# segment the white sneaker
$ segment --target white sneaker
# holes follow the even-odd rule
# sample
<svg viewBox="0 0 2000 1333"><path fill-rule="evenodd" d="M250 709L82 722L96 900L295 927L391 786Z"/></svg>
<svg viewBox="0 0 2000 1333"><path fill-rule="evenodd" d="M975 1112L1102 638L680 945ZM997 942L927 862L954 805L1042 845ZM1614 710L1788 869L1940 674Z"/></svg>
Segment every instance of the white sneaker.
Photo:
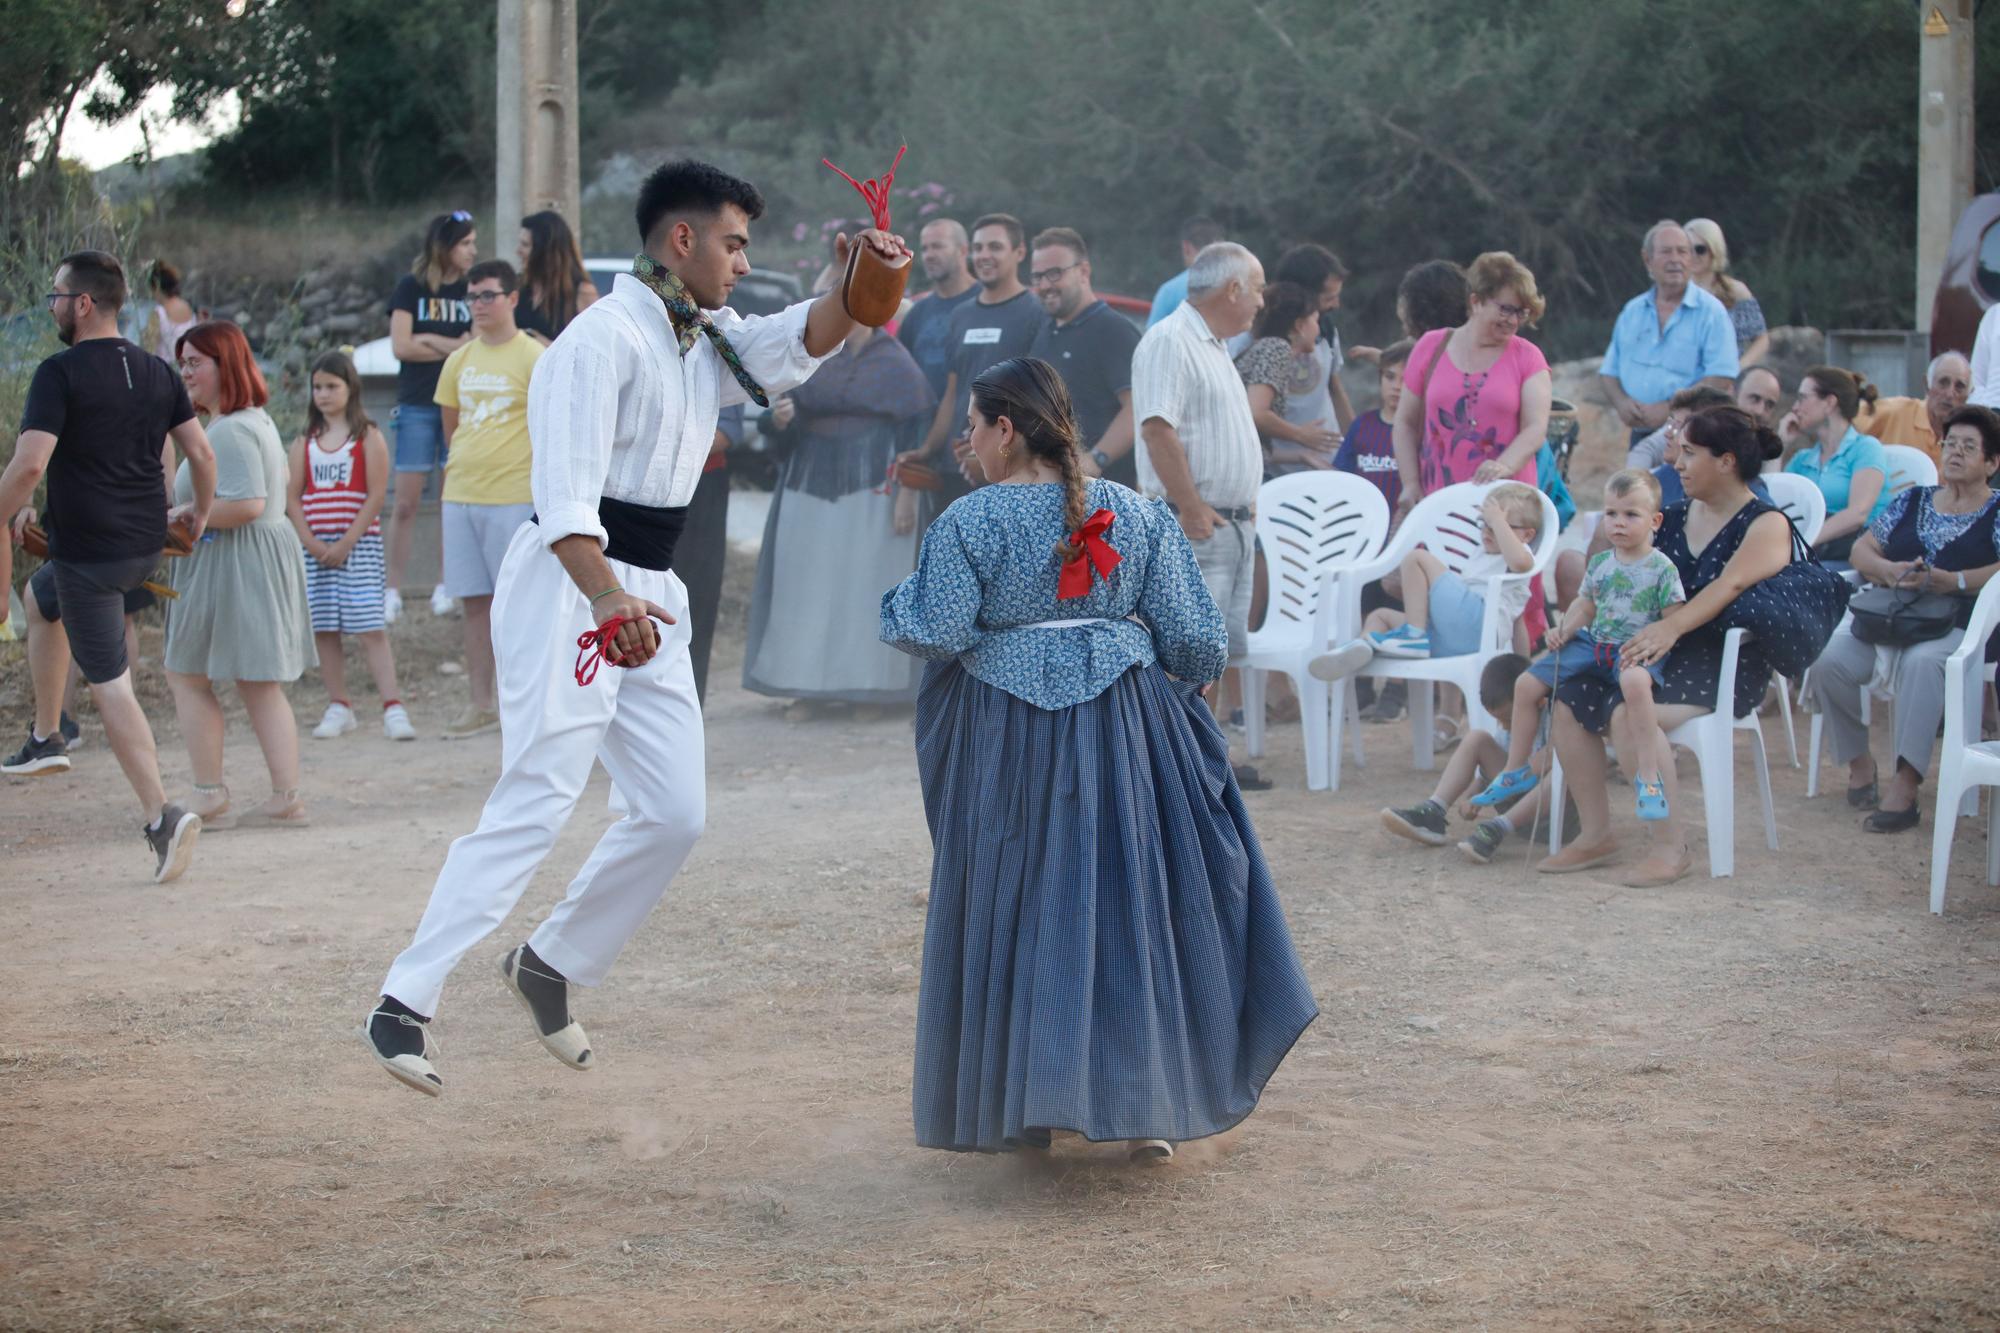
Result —
<svg viewBox="0 0 2000 1333"><path fill-rule="evenodd" d="M435 588L430 600L431 611L434 616L443 617L451 615L457 609L457 600L449 595L444 586L440 584Z"/></svg>
<svg viewBox="0 0 2000 1333"><path fill-rule="evenodd" d="M385 588L383 607L385 623L392 624L399 620L403 607L403 600L398 589L394 587Z"/></svg>
<svg viewBox="0 0 2000 1333"><path fill-rule="evenodd" d="M355 715L350 706L336 702L329 704L322 719L311 734L316 739L333 739L355 730L357 725Z"/></svg>
<svg viewBox="0 0 2000 1333"><path fill-rule="evenodd" d="M403 705L399 703L390 706L385 710L383 720L383 733L389 739L395 741L412 741L417 738L417 734Z"/></svg>

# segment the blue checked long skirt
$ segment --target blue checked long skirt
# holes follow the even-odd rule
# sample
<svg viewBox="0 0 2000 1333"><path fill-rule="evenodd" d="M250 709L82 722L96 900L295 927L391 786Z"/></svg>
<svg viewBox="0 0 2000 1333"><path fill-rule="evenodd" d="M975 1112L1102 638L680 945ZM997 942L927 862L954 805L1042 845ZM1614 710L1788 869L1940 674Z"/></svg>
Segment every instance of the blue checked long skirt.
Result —
<svg viewBox="0 0 2000 1333"><path fill-rule="evenodd" d="M1094 700L1058 711L1042 710L971 676L952 661L928 665L916 708L917 751L934 856L918 1011L913 1104L917 1141L926 1147L991 1152L1047 1143L1052 1129L1073 1130L1094 1141L1143 1138L1185 1141L1224 1131L1248 1116L1284 1055L1318 1013L1229 765L1227 743L1193 686L1172 681L1158 666L1134 667Z"/></svg>

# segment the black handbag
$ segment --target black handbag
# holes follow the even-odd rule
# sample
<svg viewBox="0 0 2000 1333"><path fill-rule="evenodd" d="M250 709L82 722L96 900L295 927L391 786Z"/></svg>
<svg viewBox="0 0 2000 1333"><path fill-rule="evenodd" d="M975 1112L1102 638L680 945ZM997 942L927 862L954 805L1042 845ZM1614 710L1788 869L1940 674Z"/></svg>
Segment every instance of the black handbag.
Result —
<svg viewBox="0 0 2000 1333"><path fill-rule="evenodd" d="M1862 642L1880 646L1903 647L1942 638L1961 625L1966 601L1958 596L1883 586L1874 586L1855 592L1848 602L1854 636Z"/></svg>
<svg viewBox="0 0 2000 1333"><path fill-rule="evenodd" d="M1817 660L1849 606L1852 584L1815 560L1795 526L1791 524L1792 560L1775 574L1748 587L1712 622L1720 632L1734 627L1748 630L1756 642L1758 653L1774 671L1796 680ZM1763 506L1765 512L1781 512Z"/></svg>

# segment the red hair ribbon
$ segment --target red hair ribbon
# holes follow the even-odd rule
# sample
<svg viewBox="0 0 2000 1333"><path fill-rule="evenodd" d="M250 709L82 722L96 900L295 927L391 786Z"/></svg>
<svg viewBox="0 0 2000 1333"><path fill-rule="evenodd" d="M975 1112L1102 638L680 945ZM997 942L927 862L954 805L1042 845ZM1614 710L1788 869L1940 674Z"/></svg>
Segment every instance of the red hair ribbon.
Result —
<svg viewBox="0 0 2000 1333"><path fill-rule="evenodd" d="M876 229L886 231L890 225L890 190L896 170L908 148L906 144L901 146L891 167L881 178L860 182L824 157L822 162L853 185L861 193L868 204L872 221Z"/></svg>
<svg viewBox="0 0 2000 1333"><path fill-rule="evenodd" d="M1100 508L1069 538L1070 543L1081 551L1081 556L1064 562L1059 574L1057 597L1060 601L1086 596L1092 588L1092 569L1105 580L1122 560L1122 555L1106 543L1104 537L1114 523L1115 515L1110 509Z"/></svg>
<svg viewBox="0 0 2000 1333"><path fill-rule="evenodd" d="M613 641L619 629L628 622L628 618L613 615L595 629L584 632L577 640L579 652L574 674L578 686L587 686L594 681L601 661L615 665L623 665L614 653Z"/></svg>

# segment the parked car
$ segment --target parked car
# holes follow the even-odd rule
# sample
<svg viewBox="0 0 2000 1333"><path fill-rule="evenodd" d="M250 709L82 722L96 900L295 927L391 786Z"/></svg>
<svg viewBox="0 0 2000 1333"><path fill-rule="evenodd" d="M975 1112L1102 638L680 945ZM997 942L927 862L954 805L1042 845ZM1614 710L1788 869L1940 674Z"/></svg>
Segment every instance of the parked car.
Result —
<svg viewBox="0 0 2000 1333"><path fill-rule="evenodd" d="M1979 324L1986 310L2000 300L2000 191L1977 196L1958 219L1934 301L1931 323L1930 353L1933 357L1950 349L1970 355Z"/></svg>

